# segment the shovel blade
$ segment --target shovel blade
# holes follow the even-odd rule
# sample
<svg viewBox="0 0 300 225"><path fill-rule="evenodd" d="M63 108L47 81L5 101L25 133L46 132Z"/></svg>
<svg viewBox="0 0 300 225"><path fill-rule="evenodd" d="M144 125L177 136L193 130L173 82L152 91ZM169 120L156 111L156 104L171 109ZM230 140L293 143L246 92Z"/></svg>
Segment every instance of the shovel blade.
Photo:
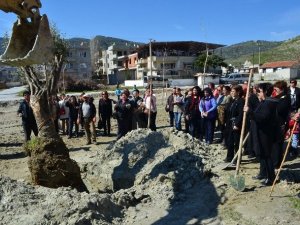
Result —
<svg viewBox="0 0 300 225"><path fill-rule="evenodd" d="M244 191L245 189L245 178L242 176L237 175L237 176L232 175L229 177L229 181L232 187L236 190L240 192Z"/></svg>
<svg viewBox="0 0 300 225"><path fill-rule="evenodd" d="M40 20L36 23L26 23L26 22L19 24L17 21L14 25L12 31L12 35L6 50L3 55L0 56L0 61L1 63L13 66L25 66L29 65L38 64L48 63L53 57L53 49L54 45L51 34L48 20L46 15L43 15Z"/></svg>

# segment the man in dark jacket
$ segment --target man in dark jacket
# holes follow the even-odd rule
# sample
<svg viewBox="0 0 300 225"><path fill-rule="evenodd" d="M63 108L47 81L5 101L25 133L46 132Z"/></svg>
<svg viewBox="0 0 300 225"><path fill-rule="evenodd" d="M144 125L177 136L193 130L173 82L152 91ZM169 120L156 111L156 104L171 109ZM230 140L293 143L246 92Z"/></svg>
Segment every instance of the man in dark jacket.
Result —
<svg viewBox="0 0 300 225"><path fill-rule="evenodd" d="M291 100L291 110L295 112L300 108L300 88L297 87L297 81L295 80L291 80L290 85L288 92L289 95Z"/></svg>
<svg viewBox="0 0 300 225"><path fill-rule="evenodd" d="M38 134L38 129L35 118L33 112L33 111L30 105L30 92L26 91L23 93L24 99L20 104L18 111L17 111L19 116L22 117L22 124L25 136L25 142L29 140L30 140L31 132L32 131L33 131L35 136L39 135Z"/></svg>
<svg viewBox="0 0 300 225"><path fill-rule="evenodd" d="M102 135L106 136L106 135L110 136L111 123L112 109L112 103L114 102L113 100L109 98L108 93L107 91L103 91L102 94L102 98L100 98L98 108L99 106L98 114L99 112L99 121L100 119L104 130L104 134Z"/></svg>

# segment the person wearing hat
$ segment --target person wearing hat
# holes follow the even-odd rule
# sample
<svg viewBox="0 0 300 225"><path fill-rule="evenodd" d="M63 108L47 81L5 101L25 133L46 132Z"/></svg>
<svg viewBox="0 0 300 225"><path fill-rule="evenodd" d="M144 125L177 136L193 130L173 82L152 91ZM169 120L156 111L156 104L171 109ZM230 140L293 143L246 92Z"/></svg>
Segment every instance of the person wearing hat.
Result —
<svg viewBox="0 0 300 225"><path fill-rule="evenodd" d="M87 143L85 144L91 144L92 134L93 136L93 142L96 142L96 133L94 128L93 125L96 121L96 109L94 103L93 105L93 101L90 100L91 96L87 94L83 95L83 102L80 106L79 114L79 118L82 118L83 120L85 132L86 133ZM90 127L92 124L92 133Z"/></svg>
<svg viewBox="0 0 300 225"><path fill-rule="evenodd" d="M31 133L33 130L34 135L37 136L38 134L38 129L35 118L33 112L33 111L30 105L30 92L28 91L24 91L23 94L24 99L20 104L19 108L17 112L19 117L23 118L22 119L22 124L25 136L25 142L29 140L30 140Z"/></svg>

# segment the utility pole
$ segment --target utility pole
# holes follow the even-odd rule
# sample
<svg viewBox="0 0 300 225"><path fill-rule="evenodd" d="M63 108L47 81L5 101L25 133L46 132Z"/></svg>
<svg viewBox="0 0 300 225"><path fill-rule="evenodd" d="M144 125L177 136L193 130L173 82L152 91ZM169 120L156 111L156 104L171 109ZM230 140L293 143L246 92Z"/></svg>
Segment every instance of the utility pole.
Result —
<svg viewBox="0 0 300 225"><path fill-rule="evenodd" d="M163 58L163 85L162 100L162 104L164 104L165 99L163 98L165 98L164 94L165 96L165 61L166 53L166 49L164 49Z"/></svg>
<svg viewBox="0 0 300 225"><path fill-rule="evenodd" d="M148 78L148 82L150 94L150 101L149 108L148 121L147 128L150 128L150 122L151 112L152 96L152 77L153 79L152 74L152 45L153 39L150 39L149 45L149 49L150 65L150 82L149 80L149 76ZM147 101L147 98L146 99Z"/></svg>

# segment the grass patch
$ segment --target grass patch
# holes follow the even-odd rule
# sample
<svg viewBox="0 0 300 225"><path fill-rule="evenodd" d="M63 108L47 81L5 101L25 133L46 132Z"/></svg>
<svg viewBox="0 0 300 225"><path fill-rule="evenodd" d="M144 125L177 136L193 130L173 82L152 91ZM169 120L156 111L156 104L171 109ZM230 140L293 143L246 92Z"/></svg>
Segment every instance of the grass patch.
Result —
<svg viewBox="0 0 300 225"><path fill-rule="evenodd" d="M38 137L35 137L25 143L24 145L24 149L27 155L30 156L31 156L31 152L42 147L44 142L43 139L42 139Z"/></svg>
<svg viewBox="0 0 300 225"><path fill-rule="evenodd" d="M294 208L300 211L300 199L298 198L290 198L289 200L291 201L293 208Z"/></svg>

